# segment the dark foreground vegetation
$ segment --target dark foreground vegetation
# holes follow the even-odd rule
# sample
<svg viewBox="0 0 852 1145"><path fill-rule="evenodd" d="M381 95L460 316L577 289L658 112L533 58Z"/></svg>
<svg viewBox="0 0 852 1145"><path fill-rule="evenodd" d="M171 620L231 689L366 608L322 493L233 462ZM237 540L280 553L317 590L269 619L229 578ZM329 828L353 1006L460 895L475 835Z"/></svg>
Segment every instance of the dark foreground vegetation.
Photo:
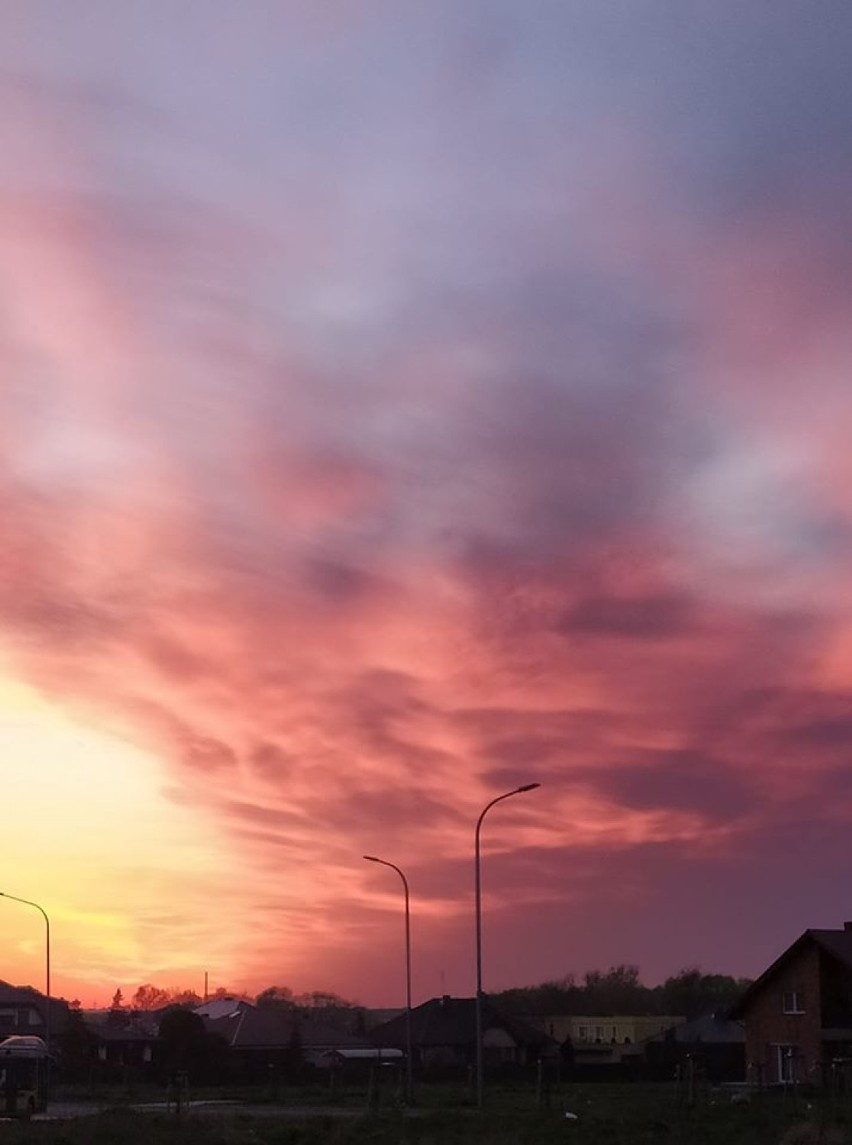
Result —
<svg viewBox="0 0 852 1145"><path fill-rule="evenodd" d="M852 1145L852 1096L765 1092L747 1100L732 1100L731 1092L707 1090L696 1095L692 1104L676 1086L631 1085L572 1086L550 1097L550 1108L540 1108L537 1095L528 1089L499 1088L488 1093L488 1108L480 1113L471 1106L469 1093L436 1087L424 1090L417 1107L409 1111L391 1106L367 1111L361 1094L341 1095L338 1107L317 1107L315 1093L310 1108L258 1103L257 1096L246 1094L247 1103L230 1106L193 1106L180 1112L146 1111L119 1105L98 1114L71 1119L0 1124L1 1145L409 1145L623 1145ZM566 1111L576 1114L577 1120L566 1118Z"/></svg>

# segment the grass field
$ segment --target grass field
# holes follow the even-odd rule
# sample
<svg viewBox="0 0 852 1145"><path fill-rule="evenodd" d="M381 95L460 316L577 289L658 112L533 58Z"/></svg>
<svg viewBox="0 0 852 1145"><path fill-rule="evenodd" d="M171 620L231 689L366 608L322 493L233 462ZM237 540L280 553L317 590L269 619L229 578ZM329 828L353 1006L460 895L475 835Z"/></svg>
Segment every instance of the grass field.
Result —
<svg viewBox="0 0 852 1145"><path fill-rule="evenodd" d="M757 1145L852 1145L852 1100L769 1094L748 1102L732 1102L729 1094L701 1093L693 1106L686 1106L671 1086L618 1085L569 1086L548 1109L518 1108L517 1094L503 1090L489 1095L489 1107L482 1114L468 1107L440 1109L425 1103L410 1111L381 1110L370 1113L355 1106L306 1115L293 1108L262 1107L192 1108L179 1117L163 1112L149 1113L119 1107L79 1119L0 1123L0 1145L573 1145ZM576 1114L577 1120L565 1119L566 1110Z"/></svg>

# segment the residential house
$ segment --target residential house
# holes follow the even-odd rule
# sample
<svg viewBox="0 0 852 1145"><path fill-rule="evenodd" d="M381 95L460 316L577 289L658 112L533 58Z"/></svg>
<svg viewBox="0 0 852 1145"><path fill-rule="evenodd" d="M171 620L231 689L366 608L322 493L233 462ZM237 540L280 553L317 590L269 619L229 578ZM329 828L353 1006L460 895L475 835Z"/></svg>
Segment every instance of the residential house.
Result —
<svg viewBox="0 0 852 1145"><path fill-rule="evenodd" d="M820 1083L847 1070L852 1062L852 922L846 922L843 929L808 929L774 961L747 990L731 1012L731 1017L744 1023L747 1079L759 1084Z"/></svg>
<svg viewBox="0 0 852 1145"><path fill-rule="evenodd" d="M332 1024L299 1011L275 1008L259 1008L244 1003L224 1016L204 1019L206 1031L222 1038L230 1048L239 1073L247 1080L261 1081L292 1070L300 1063L317 1068L330 1068L333 1051L370 1047L370 1042Z"/></svg>
<svg viewBox="0 0 852 1145"><path fill-rule="evenodd" d="M46 1038L47 1028L45 1020L46 1010L46 1000L45 995L31 987L16 987L0 979L0 1038L15 1035L30 1035ZM62 1030L67 1019L68 1005L63 999L50 998L50 1027L51 1038Z"/></svg>
<svg viewBox="0 0 852 1145"><path fill-rule="evenodd" d="M128 1080L153 1076L158 1047L158 1014L153 1012L116 1009L104 1010L85 1010L82 1015L91 1039L91 1076L103 1080Z"/></svg>
<svg viewBox="0 0 852 1145"><path fill-rule="evenodd" d="M675 1025L647 1039L637 1047L644 1061L645 1075L655 1080L670 1080L690 1062L697 1068L697 1076L713 1083L741 1081L745 1074L745 1032L743 1024L724 1015L710 1013Z"/></svg>
<svg viewBox="0 0 852 1145"><path fill-rule="evenodd" d="M446 995L430 1000L411 1010L411 1039L415 1062L421 1069L471 1067L476 1063L476 998L455 998ZM555 1043L549 1035L520 1020L501 1013L486 996L482 1001L483 1056L485 1063L523 1065L533 1063L543 1054L556 1051ZM407 1044L407 1021L404 1012L391 1020L372 1029L369 1034L374 1045L405 1049Z"/></svg>

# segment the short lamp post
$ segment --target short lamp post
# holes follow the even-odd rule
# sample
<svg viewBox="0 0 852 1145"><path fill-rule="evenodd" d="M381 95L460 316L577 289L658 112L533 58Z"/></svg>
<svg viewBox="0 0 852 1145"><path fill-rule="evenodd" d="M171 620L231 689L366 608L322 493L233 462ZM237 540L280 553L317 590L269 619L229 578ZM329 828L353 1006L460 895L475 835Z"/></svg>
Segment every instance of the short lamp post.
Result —
<svg viewBox="0 0 852 1145"><path fill-rule="evenodd" d="M50 924L48 916L43 907L36 903L5 892L0 891L0 896L32 907L40 912L44 919L45 925L46 994L45 1015L45 1042L49 1054L51 1046L50 991L51 993L50 932Z"/></svg>
<svg viewBox="0 0 852 1145"><path fill-rule="evenodd" d="M402 882L404 890L405 934L406 990L406 1099L409 1106L413 1103L412 1025L411 966L410 911L410 898L408 881L402 870L393 863L371 855L363 855L365 860L389 867L398 874Z"/></svg>
<svg viewBox="0 0 852 1145"><path fill-rule="evenodd" d="M516 795L534 790L541 786L538 781L520 786L493 799L484 807L477 820L475 834L475 911L476 933L476 989L475 1008L476 1040L476 1086L477 1108L483 1109L483 1087L484 1073L483 1064L482 991L482 921L481 898L481 854L480 841L482 824L488 811L498 803Z"/></svg>

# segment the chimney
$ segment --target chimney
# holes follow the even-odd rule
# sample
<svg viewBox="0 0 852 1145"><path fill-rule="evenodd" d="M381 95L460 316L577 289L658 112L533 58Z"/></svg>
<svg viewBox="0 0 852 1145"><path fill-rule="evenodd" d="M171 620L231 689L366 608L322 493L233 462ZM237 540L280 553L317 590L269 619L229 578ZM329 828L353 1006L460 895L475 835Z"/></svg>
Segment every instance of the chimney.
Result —
<svg viewBox="0 0 852 1145"><path fill-rule="evenodd" d="M852 931L852 921L845 921L843 925L844 931Z"/></svg>

